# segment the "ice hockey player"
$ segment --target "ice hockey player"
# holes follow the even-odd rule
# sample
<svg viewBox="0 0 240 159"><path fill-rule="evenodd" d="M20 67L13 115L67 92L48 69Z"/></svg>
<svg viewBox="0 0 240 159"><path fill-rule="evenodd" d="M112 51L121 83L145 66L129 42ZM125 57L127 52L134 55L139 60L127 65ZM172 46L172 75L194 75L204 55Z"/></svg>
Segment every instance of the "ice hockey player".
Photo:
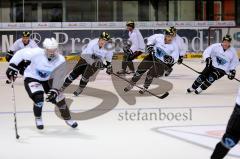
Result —
<svg viewBox="0 0 240 159"><path fill-rule="evenodd" d="M63 95L59 90L64 80L64 71L66 67L64 57L60 54L59 54L57 41L53 38L46 38L43 43L43 48L45 49L39 48L25 48L20 50L16 52L10 61L9 66L6 72L7 77L11 80L15 80L19 71L19 66L18 68L19 63L23 60L28 60L31 62L24 72L24 85L27 92L29 96L34 102L33 106L33 110L35 118L36 127L39 129L43 129L44 127L42 119L42 109L44 101L44 92L47 93L46 101L54 104L58 107L62 117L65 121L67 125L71 126L73 128L77 127L77 122L71 120L70 112L66 104L65 99ZM54 71L58 69L61 71Z"/></svg>
<svg viewBox="0 0 240 159"><path fill-rule="evenodd" d="M169 28L174 32L173 44L174 42L177 45L179 54L179 58L177 62L179 64L181 64L183 62L183 58L186 53L186 46L183 40L177 33L177 29L173 26ZM165 71L165 76L169 76L171 73L173 69L172 68L174 64L169 64L171 65L168 65L170 69L165 70L166 72Z"/></svg>
<svg viewBox="0 0 240 159"><path fill-rule="evenodd" d="M236 72L236 68L239 62L237 54L235 49L231 46L231 42L232 38L231 39L230 35L223 36L222 43L216 43L211 45L207 48L206 49L203 54L203 57L206 63L206 67L204 69L194 82L191 87L187 89L187 93L196 92L194 93L199 94L204 90L205 90L210 86L217 80L224 76L226 73L227 75L230 80L234 79Z"/></svg>
<svg viewBox="0 0 240 159"><path fill-rule="evenodd" d="M144 85L144 90L140 90L139 93L143 94L148 87L149 87L153 80L153 78L163 76L164 72L167 68L169 64L172 64L177 61L179 57L178 48L172 42L172 41L174 34L172 30L170 29L166 29L164 34L155 34L151 36L148 38L147 47L148 54L139 65L137 70L136 72L132 78L129 85L123 89L126 92L130 90L131 90L136 83L147 70L147 74Z"/></svg>
<svg viewBox="0 0 240 159"><path fill-rule="evenodd" d="M20 50L24 48L34 48L38 47L38 46L34 40L30 39L30 32L26 32L26 31L22 33L22 37L14 42L14 44L10 47L8 52L5 57L8 62L9 62L14 54L15 53ZM20 62L18 68L19 68L19 72L22 76L23 75L25 68L29 65L29 61L26 61L24 60Z"/></svg>
<svg viewBox="0 0 240 159"><path fill-rule="evenodd" d="M86 48L83 51L80 59L66 79L60 91L64 91L66 87L67 87L80 75L82 75L78 88L74 91L73 95L77 96L82 93L88 82L90 77L96 72L99 70L103 70L106 66L106 72L107 74L111 74L113 70L112 69L111 61L112 61L113 52L105 47L105 45L110 39L110 35L106 32L102 32L99 38L94 39L90 41ZM106 64L103 63L106 61Z"/></svg>
<svg viewBox="0 0 240 159"><path fill-rule="evenodd" d="M122 69L116 73L119 74L133 73L135 72L134 65L132 61L133 60L140 55L145 51L145 45L143 37L138 29L135 28L135 24L134 21L131 20L126 23L127 29L129 33L128 32L129 37L129 41L130 45L128 44L126 44L123 46L124 56L122 63ZM127 67L129 67L129 72L126 71Z"/></svg>
<svg viewBox="0 0 240 159"><path fill-rule="evenodd" d="M220 142L218 143L217 144L212 155L211 154L211 159L223 159L227 154L230 150L232 148L236 145L237 145L240 139L240 89L239 89L236 101L235 107L232 113L228 122L226 130Z"/></svg>

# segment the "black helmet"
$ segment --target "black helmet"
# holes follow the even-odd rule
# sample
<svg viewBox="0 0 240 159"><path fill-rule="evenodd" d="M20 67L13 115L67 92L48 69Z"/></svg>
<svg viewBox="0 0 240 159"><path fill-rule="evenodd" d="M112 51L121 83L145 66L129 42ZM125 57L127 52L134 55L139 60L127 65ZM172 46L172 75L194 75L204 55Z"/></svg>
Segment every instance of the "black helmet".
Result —
<svg viewBox="0 0 240 159"><path fill-rule="evenodd" d="M134 28L135 26L135 24L133 20L130 20L126 22L126 26L128 26Z"/></svg>
<svg viewBox="0 0 240 159"><path fill-rule="evenodd" d="M107 41L110 40L110 34L106 32L102 32L100 36L100 38Z"/></svg>
<svg viewBox="0 0 240 159"><path fill-rule="evenodd" d="M25 31L22 33L22 37L29 37L30 36L30 32Z"/></svg>
<svg viewBox="0 0 240 159"><path fill-rule="evenodd" d="M175 34L176 34L177 30L174 26L171 26L170 28L174 33Z"/></svg>
<svg viewBox="0 0 240 159"><path fill-rule="evenodd" d="M169 35L174 36L175 34L172 29L165 29L164 33L166 34L164 35Z"/></svg>
<svg viewBox="0 0 240 159"><path fill-rule="evenodd" d="M231 42L232 40L231 36L229 35L225 35L222 40L222 41L226 41L224 40Z"/></svg>

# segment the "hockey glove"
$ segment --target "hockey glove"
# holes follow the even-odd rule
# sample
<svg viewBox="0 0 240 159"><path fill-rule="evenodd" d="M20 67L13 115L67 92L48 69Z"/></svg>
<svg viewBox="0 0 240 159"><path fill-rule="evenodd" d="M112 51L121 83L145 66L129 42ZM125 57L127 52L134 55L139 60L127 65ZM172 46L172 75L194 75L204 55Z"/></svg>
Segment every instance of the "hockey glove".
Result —
<svg viewBox="0 0 240 159"><path fill-rule="evenodd" d="M113 69L111 64L107 66L106 73L110 75L113 73Z"/></svg>
<svg viewBox="0 0 240 159"><path fill-rule="evenodd" d="M173 57L168 55L164 55L163 59L164 57L164 62L167 64L173 64L174 62L174 61Z"/></svg>
<svg viewBox="0 0 240 159"><path fill-rule="evenodd" d="M102 60L100 59L96 59L94 63L93 62L93 67L103 70L101 69L104 69L104 65Z"/></svg>
<svg viewBox="0 0 240 159"><path fill-rule="evenodd" d="M154 49L154 45L147 45L147 47L146 48L148 53L153 54L155 53Z"/></svg>
<svg viewBox="0 0 240 159"><path fill-rule="evenodd" d="M183 56L179 56L179 58L177 62L179 63L177 64L182 64L183 60Z"/></svg>
<svg viewBox="0 0 240 159"><path fill-rule="evenodd" d="M59 91L56 89L50 89L48 93L47 94L46 101L49 102L56 103L56 99L59 94Z"/></svg>
<svg viewBox="0 0 240 159"><path fill-rule="evenodd" d="M133 51L129 48L125 48L124 51L125 56L127 61L130 61L134 59L137 55L135 55Z"/></svg>
<svg viewBox="0 0 240 159"><path fill-rule="evenodd" d="M232 80L235 78L236 72L235 70L230 70L230 74L229 72L228 77L231 81Z"/></svg>
<svg viewBox="0 0 240 159"><path fill-rule="evenodd" d="M212 61L211 57L207 57L209 58L206 58L206 67L212 67Z"/></svg>
<svg viewBox="0 0 240 159"><path fill-rule="evenodd" d="M124 54L130 55L128 54L133 54L132 50L127 46L128 47L123 47Z"/></svg>
<svg viewBox="0 0 240 159"><path fill-rule="evenodd" d="M15 64L11 63L10 63L8 68L6 72L7 78L10 80L15 81L16 77L17 79L18 71L19 71L17 66Z"/></svg>
<svg viewBox="0 0 240 159"><path fill-rule="evenodd" d="M10 50L10 52L9 50L5 57L8 63L10 61L13 56L14 52Z"/></svg>
<svg viewBox="0 0 240 159"><path fill-rule="evenodd" d="M19 72L22 76L23 75L25 70L31 63L32 62L28 60L24 60L18 64Z"/></svg>

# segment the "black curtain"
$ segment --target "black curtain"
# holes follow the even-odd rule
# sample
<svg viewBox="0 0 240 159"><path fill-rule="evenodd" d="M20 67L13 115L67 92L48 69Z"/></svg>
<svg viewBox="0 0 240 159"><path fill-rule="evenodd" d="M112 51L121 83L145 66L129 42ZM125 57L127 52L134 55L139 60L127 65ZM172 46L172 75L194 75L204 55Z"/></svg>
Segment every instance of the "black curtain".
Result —
<svg viewBox="0 0 240 159"><path fill-rule="evenodd" d="M212 0L207 0L206 3L206 20L211 20L209 21L214 20L214 1Z"/></svg>
<svg viewBox="0 0 240 159"><path fill-rule="evenodd" d="M240 25L240 4L239 0L235 0L235 13L236 23L239 27Z"/></svg>

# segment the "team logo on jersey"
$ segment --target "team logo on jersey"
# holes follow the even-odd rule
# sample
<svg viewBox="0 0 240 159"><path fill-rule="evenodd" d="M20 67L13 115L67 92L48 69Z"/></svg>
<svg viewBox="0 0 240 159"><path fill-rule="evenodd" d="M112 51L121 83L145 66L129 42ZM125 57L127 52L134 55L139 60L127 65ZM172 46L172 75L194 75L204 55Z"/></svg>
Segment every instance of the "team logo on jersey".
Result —
<svg viewBox="0 0 240 159"><path fill-rule="evenodd" d="M37 74L42 78L48 78L46 77L50 76L51 72L50 71L38 70L37 69Z"/></svg>
<svg viewBox="0 0 240 159"><path fill-rule="evenodd" d="M157 47L156 50L156 56L158 57L162 57L168 54L162 49L163 48Z"/></svg>
<svg viewBox="0 0 240 159"><path fill-rule="evenodd" d="M218 56L217 55L216 60L218 64L219 65L223 65L227 63L227 62L228 61L223 58Z"/></svg>

